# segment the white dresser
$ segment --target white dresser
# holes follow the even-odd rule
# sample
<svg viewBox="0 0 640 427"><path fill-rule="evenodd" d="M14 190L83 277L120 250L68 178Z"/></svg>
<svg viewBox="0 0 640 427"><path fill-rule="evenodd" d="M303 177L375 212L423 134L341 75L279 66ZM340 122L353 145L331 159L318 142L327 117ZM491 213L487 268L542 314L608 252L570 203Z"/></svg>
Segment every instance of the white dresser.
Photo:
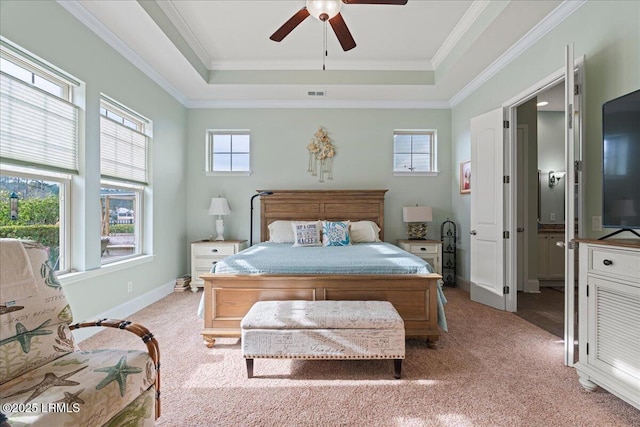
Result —
<svg viewBox="0 0 640 427"><path fill-rule="evenodd" d="M437 274L442 275L442 242L435 240L398 240L397 242L399 247L406 251L426 260L434 269Z"/></svg>
<svg viewBox="0 0 640 427"><path fill-rule="evenodd" d="M211 241L208 240L204 241L199 241L191 243L191 278L190 287L193 292L197 292L198 287L204 287L204 282L199 276L204 273L209 273L217 262L228 256L239 252L246 247L247 240L237 240Z"/></svg>
<svg viewBox="0 0 640 427"><path fill-rule="evenodd" d="M579 361L576 365L580 383L588 390L594 390L599 386L640 409L640 240L613 239L604 241L579 239Z"/></svg>

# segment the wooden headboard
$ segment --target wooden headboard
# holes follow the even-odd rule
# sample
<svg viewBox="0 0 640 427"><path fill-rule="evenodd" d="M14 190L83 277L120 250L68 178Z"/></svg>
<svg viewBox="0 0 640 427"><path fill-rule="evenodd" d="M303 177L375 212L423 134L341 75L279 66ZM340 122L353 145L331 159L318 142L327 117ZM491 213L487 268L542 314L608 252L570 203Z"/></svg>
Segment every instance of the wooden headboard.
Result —
<svg viewBox="0 0 640 427"><path fill-rule="evenodd" d="M269 240L268 225L272 222L278 220L298 220L303 221L324 220L335 221L348 220L352 221L367 220L375 222L380 228L380 239L384 241L384 197L387 190L257 190L258 192L269 191L274 194L261 196L260 200L261 206L261 223L260 232L261 241Z"/></svg>

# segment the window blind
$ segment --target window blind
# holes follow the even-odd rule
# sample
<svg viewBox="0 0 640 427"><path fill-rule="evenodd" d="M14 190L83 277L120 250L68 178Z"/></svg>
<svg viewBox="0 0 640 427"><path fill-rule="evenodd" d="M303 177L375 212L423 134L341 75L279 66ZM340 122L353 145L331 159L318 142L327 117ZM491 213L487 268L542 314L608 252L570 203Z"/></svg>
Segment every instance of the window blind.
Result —
<svg viewBox="0 0 640 427"><path fill-rule="evenodd" d="M29 85L2 72L0 76L0 158L7 162L43 167L47 169L78 173L78 128L79 114L78 107L60 98L51 95L39 89Z"/></svg>
<svg viewBox="0 0 640 427"><path fill-rule="evenodd" d="M143 134L116 122L102 115L100 120L100 132L101 136L100 143L101 177L145 184L148 183L147 165L148 153L148 137Z"/></svg>

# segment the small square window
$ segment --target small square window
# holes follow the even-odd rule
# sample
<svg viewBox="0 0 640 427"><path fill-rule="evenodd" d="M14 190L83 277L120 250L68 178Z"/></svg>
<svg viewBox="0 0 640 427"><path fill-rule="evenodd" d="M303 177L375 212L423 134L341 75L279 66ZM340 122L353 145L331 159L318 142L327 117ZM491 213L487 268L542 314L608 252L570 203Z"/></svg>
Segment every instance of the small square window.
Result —
<svg viewBox="0 0 640 427"><path fill-rule="evenodd" d="M436 147L435 136L435 131L431 130L422 130L418 131L394 131L394 173L405 175L416 174L427 174L436 173L436 160L435 151Z"/></svg>
<svg viewBox="0 0 640 427"><path fill-rule="evenodd" d="M228 131L210 130L207 134L207 141L206 172L234 173L247 174L250 172L250 135L249 131L240 130Z"/></svg>

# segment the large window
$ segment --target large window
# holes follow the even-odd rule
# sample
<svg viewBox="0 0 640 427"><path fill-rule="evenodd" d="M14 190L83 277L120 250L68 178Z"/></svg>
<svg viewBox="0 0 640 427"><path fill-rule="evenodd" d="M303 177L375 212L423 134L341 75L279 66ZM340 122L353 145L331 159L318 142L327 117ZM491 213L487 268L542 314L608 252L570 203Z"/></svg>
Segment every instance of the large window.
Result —
<svg viewBox="0 0 640 427"><path fill-rule="evenodd" d="M50 265L57 271L64 271L68 269L68 253L64 244L68 232L64 218L69 209L67 204L70 181L70 177L60 174L42 175L20 172L19 168L3 167L0 177L0 237L25 239L38 241L48 249Z"/></svg>
<svg viewBox="0 0 640 427"><path fill-rule="evenodd" d="M394 174L399 175L430 175L437 173L435 152L436 150L435 131L431 130L396 130L394 133Z"/></svg>
<svg viewBox="0 0 640 427"><path fill-rule="evenodd" d="M247 130L209 130L207 133L206 171L213 173L246 175L250 173L250 132Z"/></svg>
<svg viewBox="0 0 640 427"><path fill-rule="evenodd" d="M143 210L143 199L149 179L149 147L152 124L148 119L111 99L103 95L100 108L101 119L100 124L100 151L101 189L100 193L101 213L101 261L107 263L140 255L144 252L142 246L143 238L142 234L144 217Z"/></svg>
<svg viewBox="0 0 640 427"><path fill-rule="evenodd" d="M70 214L69 195L72 175L78 173L79 108L72 103L74 92L79 83L52 66L11 44L3 39L0 44L0 189L0 236L37 240L48 248L52 266L59 271L68 271L70 267L69 256L69 222Z"/></svg>

